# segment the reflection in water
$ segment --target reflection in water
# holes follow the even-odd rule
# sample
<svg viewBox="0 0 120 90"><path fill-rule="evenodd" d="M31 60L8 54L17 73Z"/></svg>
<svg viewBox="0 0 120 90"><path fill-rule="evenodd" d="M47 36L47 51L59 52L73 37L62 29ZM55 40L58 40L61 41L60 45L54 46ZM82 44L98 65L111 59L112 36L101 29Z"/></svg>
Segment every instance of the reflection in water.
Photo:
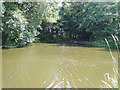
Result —
<svg viewBox="0 0 120 90"><path fill-rule="evenodd" d="M103 84L101 80L104 80L104 75L107 73L113 74L113 69L112 71L113 65L112 59L109 52L110 51L104 51L103 49L105 48L96 48L80 47L74 46L76 47L71 46L67 46L63 45L64 46L58 46L54 44L34 44L33 46L22 48L3 50L3 87L8 88L47 88L96 88L100 88L100 85ZM114 57L118 58L117 57L117 52L113 52Z"/></svg>

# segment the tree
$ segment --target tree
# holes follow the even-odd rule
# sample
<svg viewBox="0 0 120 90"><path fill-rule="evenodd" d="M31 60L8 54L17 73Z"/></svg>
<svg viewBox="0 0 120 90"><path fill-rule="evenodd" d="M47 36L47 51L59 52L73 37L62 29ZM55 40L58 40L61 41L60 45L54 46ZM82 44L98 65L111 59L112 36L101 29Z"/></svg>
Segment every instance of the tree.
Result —
<svg viewBox="0 0 120 90"><path fill-rule="evenodd" d="M58 3L53 3L39 2L41 3L33 2L24 2L20 3L16 2L4 2L3 4L5 8L5 10L2 22L2 28L3 28L2 32L3 38L3 42L2 44L3 48L20 47L28 45L34 41L35 40L35 36L38 36L40 34L39 30L42 30L42 21L50 22L54 22L60 17L57 17L57 13L54 11L57 11L55 7L55 5Z"/></svg>
<svg viewBox="0 0 120 90"><path fill-rule="evenodd" d="M61 18L61 23L63 24L63 28L64 28L66 32L69 36L70 39L77 39L78 37L78 40L86 40L90 41L99 40L110 36L110 34L117 34L116 31L118 26L117 15L116 16L117 10L117 3L109 2L77 2L75 3L63 3L63 7L62 7L60 12Z"/></svg>

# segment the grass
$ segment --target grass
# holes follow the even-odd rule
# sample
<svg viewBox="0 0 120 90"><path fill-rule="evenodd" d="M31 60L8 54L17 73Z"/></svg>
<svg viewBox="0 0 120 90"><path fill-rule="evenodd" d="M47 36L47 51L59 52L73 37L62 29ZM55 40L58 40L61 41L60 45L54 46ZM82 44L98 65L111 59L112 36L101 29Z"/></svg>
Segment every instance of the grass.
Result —
<svg viewBox="0 0 120 90"><path fill-rule="evenodd" d="M114 66L113 69L114 74L112 75L111 75L108 73L107 73L104 75L105 79L106 80L102 80L103 84L101 87L102 88L118 88L120 90L120 87L118 85L118 76L120 76L118 72L118 64L117 59L113 56L110 45L107 39L105 38L106 43L109 49L110 54L113 61ZM111 35L113 39L116 46L116 50L118 51L119 54L119 47L120 43L118 38L116 36L112 35Z"/></svg>

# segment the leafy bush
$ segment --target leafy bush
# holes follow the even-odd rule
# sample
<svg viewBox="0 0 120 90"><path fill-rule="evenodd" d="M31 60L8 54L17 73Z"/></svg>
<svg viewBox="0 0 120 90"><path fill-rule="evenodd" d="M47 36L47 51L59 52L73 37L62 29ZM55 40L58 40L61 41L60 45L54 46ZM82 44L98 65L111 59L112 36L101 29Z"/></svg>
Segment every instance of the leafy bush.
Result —
<svg viewBox="0 0 120 90"><path fill-rule="evenodd" d="M17 7L13 10L12 11L12 8L10 7L8 8L11 8L9 11L9 9L5 9L8 7L5 8L4 19L2 20L3 26L2 35L3 39L3 43L2 44L3 48L19 47L21 47L27 45L28 43L32 43L33 40L31 38L32 35L31 32L28 31L28 25L27 27L28 23L27 20L24 16L23 12Z"/></svg>

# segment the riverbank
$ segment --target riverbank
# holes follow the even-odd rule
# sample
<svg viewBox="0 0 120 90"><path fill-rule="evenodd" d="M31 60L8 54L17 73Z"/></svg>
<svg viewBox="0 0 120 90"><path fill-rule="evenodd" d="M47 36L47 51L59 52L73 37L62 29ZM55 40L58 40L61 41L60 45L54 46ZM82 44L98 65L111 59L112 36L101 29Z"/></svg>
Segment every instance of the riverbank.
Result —
<svg viewBox="0 0 120 90"><path fill-rule="evenodd" d="M45 41L43 42L43 41L34 41L33 43L55 43L55 44L58 44L62 46L66 45L65 46L98 47L99 48L99 47L105 47L105 48L108 48L108 46L105 41L102 40L100 41L89 42L89 41L73 41L73 40L69 40L69 41L61 41L61 42L55 42L53 41L53 42L48 42L48 41ZM22 47L27 47L32 45L32 43L30 43L24 46L9 46L9 45L8 46L1 47L2 49L11 49L11 48L22 48ZM111 43L109 43L110 44L110 47L112 50L116 50L116 48L117 46L115 46L115 43L113 43L111 44ZM120 46L119 49L120 49ZM118 43L119 44L119 43ZM113 44L114 44L114 45Z"/></svg>
<svg viewBox="0 0 120 90"><path fill-rule="evenodd" d="M56 43L62 45L72 46L76 46L89 47L103 47L108 48L108 45L105 40L91 41L81 41L69 40L65 40L55 41L57 40L53 41L55 40L51 41L44 41L40 40L42 41L38 40L40 41L36 40L38 41L34 41L34 43ZM113 40L114 41L108 40L108 42L110 46L110 48L114 50L115 48L116 50L116 46L117 47L120 49L119 44L119 42L116 42ZM117 46L116 45L117 43Z"/></svg>

